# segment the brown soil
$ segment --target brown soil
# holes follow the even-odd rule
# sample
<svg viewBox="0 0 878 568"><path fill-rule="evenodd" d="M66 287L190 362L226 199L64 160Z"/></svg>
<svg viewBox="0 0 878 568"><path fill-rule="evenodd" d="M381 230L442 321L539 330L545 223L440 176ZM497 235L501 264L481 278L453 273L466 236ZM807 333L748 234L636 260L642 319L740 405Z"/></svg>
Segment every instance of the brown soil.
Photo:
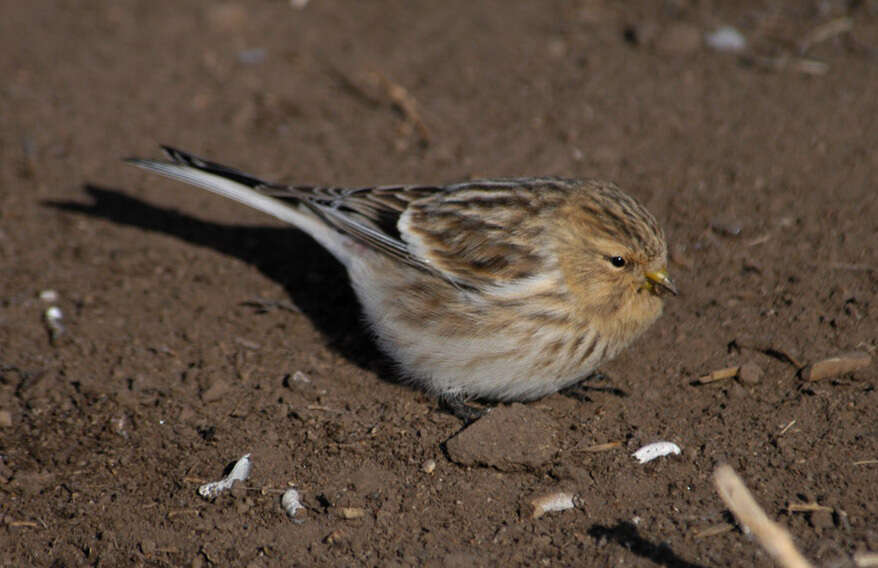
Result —
<svg viewBox="0 0 878 568"><path fill-rule="evenodd" d="M312 0L302 11L281 0L231 3L124 1L5 3L0 21L0 380L0 564L7 566L568 565L771 566L764 551L735 525L712 485L712 472L722 462L739 471L769 515L788 527L804 554L821 565L852 566L855 554L878 550L878 365L813 382L804 381L798 367L849 350L874 354L878 341L878 60L877 2L629 2L624 9L609 0L467 2ZM653 330L603 371L581 400L559 395L508 410L502 435L512 443L537 411L552 452L507 468L508 455L457 465L445 445L462 427L429 397L397 382L363 330L341 267L306 237L232 202L139 172L119 162L127 155L157 156L156 143L168 143L265 176L306 183L358 184L456 181L470 176L553 175L611 178L644 200L664 225L674 246L672 272L682 291ZM206 502L195 491L244 453L252 453L253 474L244 486ZM748 37L749 52L737 56L707 48L701 35L728 23ZM531 519L529 499L560 490L576 493L576 508ZM765 375L695 386L693 380L714 370L754 362ZM683 454L640 465L629 454L656 439L679 443ZM41 290L58 292L65 332L53 339L46 325ZM308 507L294 522L279 507L280 492L295 483ZM821 25L853 26L820 38ZM802 513L790 504L822 506Z"/></svg>

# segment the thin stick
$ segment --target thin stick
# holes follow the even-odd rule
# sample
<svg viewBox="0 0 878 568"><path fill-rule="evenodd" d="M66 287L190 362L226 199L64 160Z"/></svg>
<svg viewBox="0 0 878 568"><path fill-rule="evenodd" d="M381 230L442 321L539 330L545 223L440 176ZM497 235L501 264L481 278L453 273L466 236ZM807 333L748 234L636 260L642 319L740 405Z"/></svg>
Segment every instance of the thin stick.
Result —
<svg viewBox="0 0 878 568"><path fill-rule="evenodd" d="M811 564L796 548L789 534L783 527L769 519L763 510L755 500L740 478L729 465L721 465L714 471L714 480L719 494L739 522L750 530L765 549L778 563L787 568L812 568Z"/></svg>
<svg viewBox="0 0 878 568"><path fill-rule="evenodd" d="M622 442L618 441L611 442L593 445L582 449L581 451L590 452L594 453L608 451L622 446Z"/></svg>
<svg viewBox="0 0 878 568"><path fill-rule="evenodd" d="M706 375L700 377L696 380L700 384L707 384L721 380L733 378L739 374L740 367L730 367L717 370L711 372Z"/></svg>
<svg viewBox="0 0 878 568"><path fill-rule="evenodd" d="M787 510L791 512L818 512L822 511L827 512L832 512L835 510L831 507L824 506L817 503L792 503L788 505Z"/></svg>
<svg viewBox="0 0 878 568"><path fill-rule="evenodd" d="M781 431L779 432L778 436L785 434L788 430L794 426L797 421L798 420L794 419L793 420L783 427Z"/></svg>
<svg viewBox="0 0 878 568"><path fill-rule="evenodd" d="M849 17L841 17L818 26L808 33L804 39L800 42L799 49L803 54L816 44L824 42L832 38L845 33L850 32L853 27L853 19Z"/></svg>
<svg viewBox="0 0 878 568"><path fill-rule="evenodd" d="M692 538L699 539L721 535L734 529L734 525L727 523L721 523L701 530L694 534Z"/></svg>

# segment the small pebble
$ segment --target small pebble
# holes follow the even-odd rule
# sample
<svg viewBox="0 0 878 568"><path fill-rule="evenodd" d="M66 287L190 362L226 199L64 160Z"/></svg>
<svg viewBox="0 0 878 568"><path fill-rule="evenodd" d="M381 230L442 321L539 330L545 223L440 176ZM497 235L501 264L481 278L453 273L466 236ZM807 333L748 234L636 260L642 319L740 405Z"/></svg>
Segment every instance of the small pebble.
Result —
<svg viewBox="0 0 878 568"><path fill-rule="evenodd" d="M437 464L434 459L429 459L422 463L421 468L423 472L430 474L434 472L436 468Z"/></svg>
<svg viewBox="0 0 878 568"><path fill-rule="evenodd" d="M359 519L365 516L365 510L361 508L355 507L342 507L337 511L340 517L346 520L350 520Z"/></svg>
<svg viewBox="0 0 878 568"><path fill-rule="evenodd" d="M531 518L537 519L550 512L557 512L571 509L575 507L573 494L564 492L558 492L536 497L530 500L530 504L532 508Z"/></svg>
<svg viewBox="0 0 878 568"><path fill-rule="evenodd" d="M568 49L567 43L563 39L559 38L555 38L550 40L548 44L548 52L551 57L558 59L562 58L567 55Z"/></svg>
<svg viewBox="0 0 878 568"><path fill-rule="evenodd" d="M111 417L108 422L111 430L115 433L124 437L127 437L126 426L126 421L124 416Z"/></svg>
<svg viewBox="0 0 878 568"><path fill-rule="evenodd" d="M156 545L154 541L150 540L141 541L140 546L141 551L146 555L152 555L156 549Z"/></svg>
<svg viewBox="0 0 878 568"><path fill-rule="evenodd" d="M753 363L746 363L740 367L737 377L740 382L747 385L755 385L760 383L764 374L764 372L761 367Z"/></svg>
<svg viewBox="0 0 878 568"><path fill-rule="evenodd" d="M725 237L739 237L743 231L743 228L741 224L735 220L724 218L714 220L711 224L711 228L718 234Z"/></svg>
<svg viewBox="0 0 878 568"><path fill-rule="evenodd" d="M0 410L0 427L11 427L13 424L12 413L8 410Z"/></svg>
<svg viewBox="0 0 878 568"><path fill-rule="evenodd" d="M802 377L808 381L815 381L852 372L867 367L871 362L871 356L865 352L848 352L808 365L802 372Z"/></svg>
<svg viewBox="0 0 878 568"><path fill-rule="evenodd" d="M834 523L832 511L821 510L812 512L809 517L809 520L812 527L820 531L834 528Z"/></svg>
<svg viewBox="0 0 878 568"><path fill-rule="evenodd" d="M728 390L728 394L731 398L740 399L745 398L749 395L747 391L739 382L732 382Z"/></svg>
<svg viewBox="0 0 878 568"><path fill-rule="evenodd" d="M210 403L220 400L230 391L230 386L223 379L217 379L202 393L201 397L203 402Z"/></svg>
<svg viewBox="0 0 878 568"><path fill-rule="evenodd" d="M747 40L737 29L731 26L723 26L711 32L706 34L705 37L706 44L713 49L721 52L732 53L739 53L747 48Z"/></svg>
<svg viewBox="0 0 878 568"><path fill-rule="evenodd" d="M539 468L551 460L558 450L558 424L554 419L536 408L517 403L506 406L498 406L457 434L446 443L446 450L451 461L466 466L483 466L492 467L501 471L518 471Z"/></svg>

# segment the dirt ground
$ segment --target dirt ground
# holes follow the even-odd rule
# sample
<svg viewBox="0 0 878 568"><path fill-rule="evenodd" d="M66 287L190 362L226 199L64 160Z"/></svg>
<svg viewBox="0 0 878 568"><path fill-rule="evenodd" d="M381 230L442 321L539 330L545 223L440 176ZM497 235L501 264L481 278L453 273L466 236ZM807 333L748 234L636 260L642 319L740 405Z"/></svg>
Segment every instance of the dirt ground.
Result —
<svg viewBox="0 0 878 568"><path fill-rule="evenodd" d="M45 2L4 2L0 22L0 564L4 566L412 566L771 566L765 551L736 524L711 482L716 465L727 462L739 472L770 517L788 527L801 551L820 566L858 566L878 550L878 301L878 1L673 1L616 3L609 0L496 1L313 0L301 9L284 0ZM580 399L558 394L530 404L507 406L466 430L425 394L399 383L360 325L358 308L340 266L306 236L225 199L140 172L119 161L128 156L158 157L158 143L170 144L270 178L312 184L440 183L485 176L552 175L611 178L645 202L664 226L672 244L671 273L683 293L668 302L661 322L592 381ZM802 366L852 350L874 356L868 367L816 381L804 380ZM250 480L210 502L196 491L247 452L254 463ZM532 519L530 500L559 491L575 494L574 508ZM747 47L735 54L710 47L704 36L727 24L743 34ZM639 465L631 453L659 439L678 443L683 453ZM500 443L467 462L451 442L458 434ZM749 362L763 373L698 385L698 376ZM280 506L280 494L294 484L307 508L290 520ZM63 329L50 330L44 314L51 305L61 309Z"/></svg>

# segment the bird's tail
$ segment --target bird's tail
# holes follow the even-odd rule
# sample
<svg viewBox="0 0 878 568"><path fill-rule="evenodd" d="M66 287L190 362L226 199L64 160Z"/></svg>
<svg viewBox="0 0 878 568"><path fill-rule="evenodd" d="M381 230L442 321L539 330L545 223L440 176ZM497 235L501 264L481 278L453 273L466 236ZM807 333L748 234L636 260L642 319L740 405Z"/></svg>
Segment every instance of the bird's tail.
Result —
<svg viewBox="0 0 878 568"><path fill-rule="evenodd" d="M130 158L124 161L136 166L182 182L197 186L236 201L291 224L311 235L346 265L350 253L341 246L338 234L323 221L306 209L298 206L299 198L298 191L304 199L305 193L300 189L275 185L233 168L228 167L167 146L161 146L170 160L164 161ZM266 192L283 190L285 199L278 199L266 194Z"/></svg>
<svg viewBox="0 0 878 568"><path fill-rule="evenodd" d="M194 185L239 202L295 225L299 225L302 219L302 212L283 201L271 197L261 192L259 188L267 188L272 185L260 179L240 171L167 146L161 146L171 161L162 161L131 158L124 160L128 163L173 179Z"/></svg>

